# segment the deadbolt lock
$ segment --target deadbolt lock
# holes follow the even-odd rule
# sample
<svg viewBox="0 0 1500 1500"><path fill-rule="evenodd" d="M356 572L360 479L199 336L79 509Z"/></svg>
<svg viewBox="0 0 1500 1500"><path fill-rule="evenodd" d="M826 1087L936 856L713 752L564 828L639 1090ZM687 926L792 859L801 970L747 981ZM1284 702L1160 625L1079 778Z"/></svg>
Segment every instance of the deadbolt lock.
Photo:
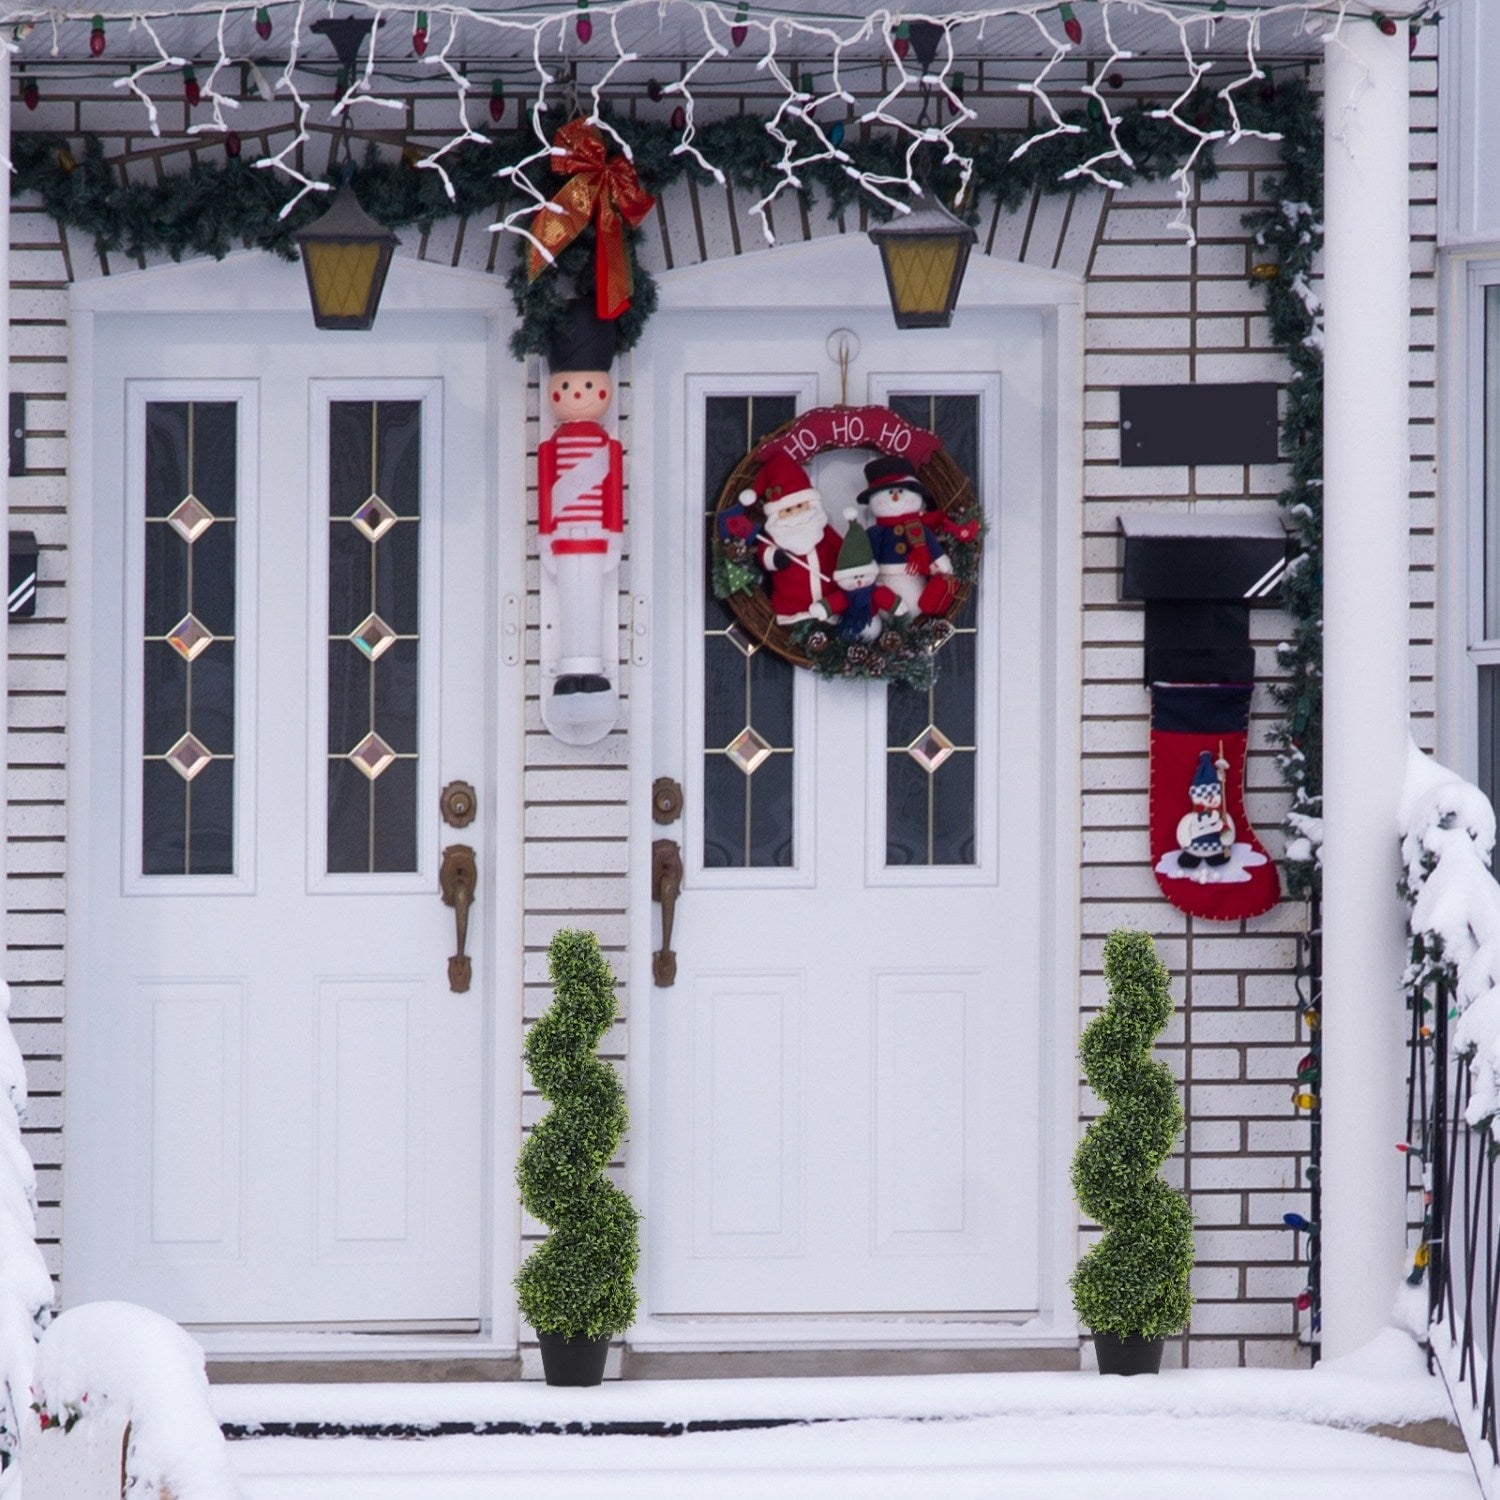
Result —
<svg viewBox="0 0 1500 1500"><path fill-rule="evenodd" d="M440 798L440 807L443 819L450 827L459 828L468 826L475 818L477 807L477 797L473 786L463 781L453 781L443 788Z"/></svg>

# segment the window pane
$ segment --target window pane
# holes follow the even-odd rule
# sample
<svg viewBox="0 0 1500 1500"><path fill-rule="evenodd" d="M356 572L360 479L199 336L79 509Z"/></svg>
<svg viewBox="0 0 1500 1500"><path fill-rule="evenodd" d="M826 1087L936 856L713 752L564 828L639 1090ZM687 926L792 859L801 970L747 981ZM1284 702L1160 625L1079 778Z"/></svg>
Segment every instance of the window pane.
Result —
<svg viewBox="0 0 1500 1500"><path fill-rule="evenodd" d="M417 787L419 678L421 403L417 401L334 401L329 407L328 749L327 866L330 873L410 872L417 868Z"/></svg>
<svg viewBox="0 0 1500 1500"><path fill-rule="evenodd" d="M1478 782L1480 788L1493 805L1500 790L1500 666L1479 666L1478 671L1479 703L1479 741Z"/></svg>
<svg viewBox="0 0 1500 1500"><path fill-rule="evenodd" d="M1500 286L1490 286L1485 291L1485 495L1484 638L1500 639Z"/></svg>
<svg viewBox="0 0 1500 1500"><path fill-rule="evenodd" d="M145 413L145 448L142 725L142 871L146 874L224 874L234 870L233 830L235 705L237 405L205 402L147 402Z"/></svg>
<svg viewBox="0 0 1500 1500"><path fill-rule="evenodd" d="M711 578L706 583L704 662L704 758L703 862L706 867L789 867L794 864L794 668L750 640L726 605L713 596ZM714 535L713 514L723 485L743 455L795 414L794 396L710 396L705 403L704 522L708 539Z"/></svg>
<svg viewBox="0 0 1500 1500"><path fill-rule="evenodd" d="M924 691L893 683L887 689L886 863L891 866L968 866L976 862L975 765L977 750L977 655L978 585L952 620L956 632L938 652L934 684ZM959 467L978 483L980 401L977 395L900 394L889 397L888 405L906 420L935 432Z"/></svg>

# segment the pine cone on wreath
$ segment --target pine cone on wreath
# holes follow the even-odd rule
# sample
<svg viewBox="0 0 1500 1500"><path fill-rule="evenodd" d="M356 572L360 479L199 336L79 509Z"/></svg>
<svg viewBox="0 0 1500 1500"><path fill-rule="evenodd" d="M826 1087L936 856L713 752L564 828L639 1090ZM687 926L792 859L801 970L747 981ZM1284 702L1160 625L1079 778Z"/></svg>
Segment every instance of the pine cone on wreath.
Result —
<svg viewBox="0 0 1500 1500"><path fill-rule="evenodd" d="M887 630L880 635L877 643L880 651L888 655L893 655L899 651L903 643L903 638L901 632L894 630Z"/></svg>
<svg viewBox="0 0 1500 1500"><path fill-rule="evenodd" d="M827 651L831 643L831 638L827 632L819 630L809 634L805 642L805 649L810 656L819 656Z"/></svg>

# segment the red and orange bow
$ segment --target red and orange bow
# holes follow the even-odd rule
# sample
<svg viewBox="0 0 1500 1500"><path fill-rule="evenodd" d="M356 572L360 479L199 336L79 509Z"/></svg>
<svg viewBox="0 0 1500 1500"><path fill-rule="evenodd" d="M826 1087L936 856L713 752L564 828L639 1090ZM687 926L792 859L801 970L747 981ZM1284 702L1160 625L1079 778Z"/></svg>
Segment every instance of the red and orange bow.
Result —
<svg viewBox="0 0 1500 1500"><path fill-rule="evenodd" d="M596 227L596 312L601 319L615 319L629 308L633 285L623 226L639 227L656 200L644 190L629 159L620 153L610 159L599 131L585 119L578 118L562 126L554 138L552 170L569 179L532 220L531 231L546 253L534 243L528 250L528 280L532 280L571 243L592 219Z"/></svg>

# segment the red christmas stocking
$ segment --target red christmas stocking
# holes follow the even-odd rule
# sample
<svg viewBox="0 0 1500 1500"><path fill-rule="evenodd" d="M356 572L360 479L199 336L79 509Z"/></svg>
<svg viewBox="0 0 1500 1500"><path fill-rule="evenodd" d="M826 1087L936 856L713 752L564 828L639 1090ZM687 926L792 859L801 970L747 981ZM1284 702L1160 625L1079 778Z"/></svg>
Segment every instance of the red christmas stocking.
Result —
<svg viewBox="0 0 1500 1500"><path fill-rule="evenodd" d="M1157 882L1170 903L1193 916L1216 921L1232 921L1265 913L1281 898L1277 870L1250 826L1242 800L1251 683L1189 684L1153 682L1150 764L1150 849Z"/></svg>

